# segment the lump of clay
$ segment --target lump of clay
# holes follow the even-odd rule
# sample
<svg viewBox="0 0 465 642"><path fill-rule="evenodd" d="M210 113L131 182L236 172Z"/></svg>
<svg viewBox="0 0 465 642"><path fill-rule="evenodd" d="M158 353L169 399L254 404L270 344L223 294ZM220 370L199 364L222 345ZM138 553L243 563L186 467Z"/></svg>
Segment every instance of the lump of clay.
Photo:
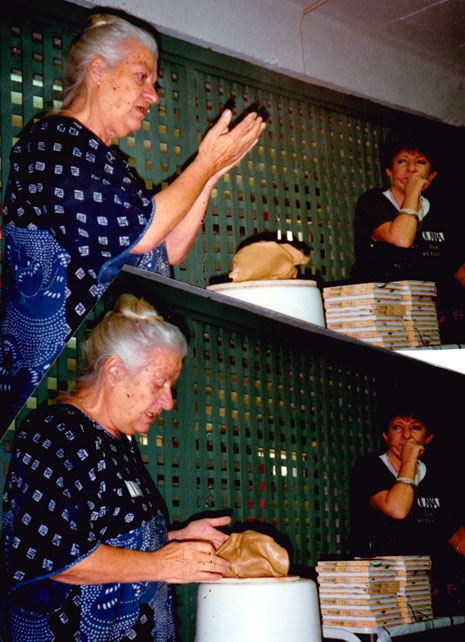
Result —
<svg viewBox="0 0 465 642"><path fill-rule="evenodd" d="M252 530L247 530L241 533L233 533L216 552L216 554L231 561L231 570L225 577L245 578L272 577L287 576L289 568L289 557L287 551L268 536Z"/></svg>
<svg viewBox="0 0 465 642"><path fill-rule="evenodd" d="M232 270L228 276L235 282L258 280L296 279L297 273L297 265L305 265L309 260L300 250L287 243L278 243L274 241L258 241L240 249L233 258Z"/></svg>

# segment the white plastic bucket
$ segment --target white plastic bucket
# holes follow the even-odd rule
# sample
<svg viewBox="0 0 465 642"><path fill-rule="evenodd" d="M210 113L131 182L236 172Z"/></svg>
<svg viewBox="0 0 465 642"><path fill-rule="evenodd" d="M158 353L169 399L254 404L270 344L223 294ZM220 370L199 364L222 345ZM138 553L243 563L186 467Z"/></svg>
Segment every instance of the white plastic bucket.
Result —
<svg viewBox="0 0 465 642"><path fill-rule="evenodd" d="M321 642L321 630L317 591L314 581L295 577L283 578L223 579L214 583L203 583L199 585L197 596L197 621L195 642Z"/></svg>
<svg viewBox="0 0 465 642"><path fill-rule="evenodd" d="M321 326L325 326L324 314L321 294L315 281L307 280L287 279L289 280L266 280L226 283L207 286L208 290L219 293L272 310Z"/></svg>

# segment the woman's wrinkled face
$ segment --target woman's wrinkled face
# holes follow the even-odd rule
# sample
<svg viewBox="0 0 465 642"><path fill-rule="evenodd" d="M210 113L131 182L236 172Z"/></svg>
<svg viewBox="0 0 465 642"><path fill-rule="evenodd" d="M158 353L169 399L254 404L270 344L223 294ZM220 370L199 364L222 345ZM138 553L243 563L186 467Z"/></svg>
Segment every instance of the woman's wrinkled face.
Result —
<svg viewBox="0 0 465 642"><path fill-rule="evenodd" d="M114 377L111 399L111 408L107 408L111 416L112 429L128 435L146 432L156 416L164 410L171 410L174 405L172 390L179 376L182 365L182 358L177 352L167 348L155 348L150 354L148 365L141 368L134 373L130 373L123 369Z"/></svg>
<svg viewBox="0 0 465 642"><path fill-rule="evenodd" d="M157 61L151 50L136 42L128 41L124 49L126 55L123 61L115 68L105 67L100 80L98 112L104 124L102 138L106 144L110 144L114 138L122 138L135 131L139 130L150 105L158 102L158 96L155 89L157 77Z"/></svg>

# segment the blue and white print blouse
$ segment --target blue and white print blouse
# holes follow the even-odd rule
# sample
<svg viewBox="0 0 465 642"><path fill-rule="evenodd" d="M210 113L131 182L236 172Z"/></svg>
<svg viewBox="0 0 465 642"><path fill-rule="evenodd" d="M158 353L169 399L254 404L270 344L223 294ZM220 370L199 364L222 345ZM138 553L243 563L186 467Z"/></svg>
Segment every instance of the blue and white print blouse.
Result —
<svg viewBox="0 0 465 642"><path fill-rule="evenodd" d="M71 585L52 580L54 575L72 566L93 552L100 544L143 551L155 551L167 542L165 505L142 461L137 446L125 436L118 440L72 405L62 403L30 413L17 432L4 495L1 578L4 593L0 613L0 629L8 642L47 642L51 641L114 642L137 640L174 641L171 591L167 584L154 582L116 583L97 585Z"/></svg>
<svg viewBox="0 0 465 642"><path fill-rule="evenodd" d="M143 182L132 170L119 149L107 146L78 121L56 114L32 124L24 129L11 153L11 164L5 199L3 229L5 248L3 271L0 358L0 395L5 401L2 406L14 406L19 410L64 346L113 278L124 264L134 265L170 277L170 269L164 243L146 255L130 254L131 250L143 236L155 214L155 201Z"/></svg>

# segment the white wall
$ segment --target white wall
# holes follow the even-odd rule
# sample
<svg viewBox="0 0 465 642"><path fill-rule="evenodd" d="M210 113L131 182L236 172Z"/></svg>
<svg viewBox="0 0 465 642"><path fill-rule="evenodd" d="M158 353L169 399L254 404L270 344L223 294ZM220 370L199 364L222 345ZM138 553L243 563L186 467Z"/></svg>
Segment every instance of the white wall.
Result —
<svg viewBox="0 0 465 642"><path fill-rule="evenodd" d="M386 105L459 126L465 126L465 78L447 72L445 68L412 55L406 56L405 52L386 42L381 46L366 34L324 15L318 8L305 16L302 21L303 53L299 28L302 16L302 7L289 0L190 0L107 0L104 4L127 11L154 24L159 31L260 65L312 83L371 100ZM102 4L94 0L74 0L86 6Z"/></svg>

